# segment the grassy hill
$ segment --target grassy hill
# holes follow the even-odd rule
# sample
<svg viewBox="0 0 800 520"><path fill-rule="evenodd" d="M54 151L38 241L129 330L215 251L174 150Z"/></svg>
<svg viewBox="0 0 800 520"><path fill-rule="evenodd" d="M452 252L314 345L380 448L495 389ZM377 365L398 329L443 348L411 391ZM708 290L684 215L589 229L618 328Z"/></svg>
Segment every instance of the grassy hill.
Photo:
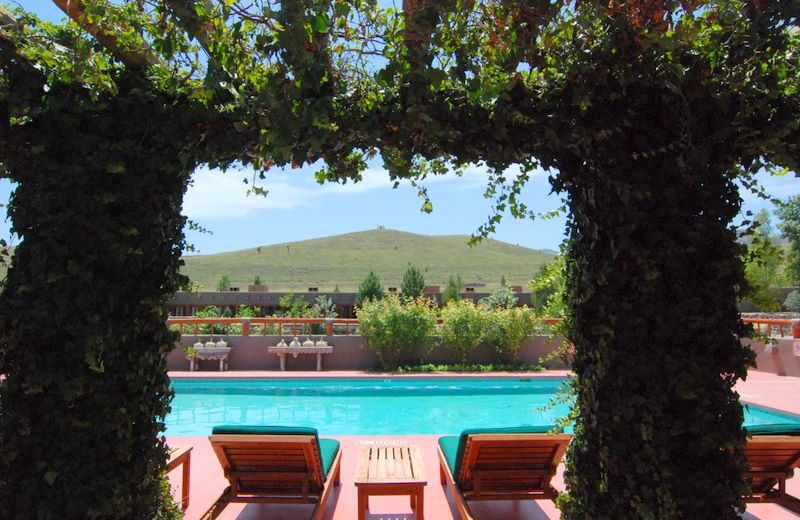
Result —
<svg viewBox="0 0 800 520"><path fill-rule="evenodd" d="M219 279L227 274L233 286L243 287L252 283L256 275L273 291L291 290L305 291L312 286L319 287L320 291L332 291L337 284L341 291L354 291L370 270L374 270L385 286L398 286L410 262L422 271L427 284L444 286L450 275L460 275L465 283L474 282L487 283L487 290L497 287L503 275L509 284L526 286L539 266L553 259L553 253L525 248L494 240L487 240L474 247L469 247L466 235L429 236L384 229L378 229L303 241L264 246L258 248L211 255L186 256L182 272L205 290L216 290Z"/></svg>

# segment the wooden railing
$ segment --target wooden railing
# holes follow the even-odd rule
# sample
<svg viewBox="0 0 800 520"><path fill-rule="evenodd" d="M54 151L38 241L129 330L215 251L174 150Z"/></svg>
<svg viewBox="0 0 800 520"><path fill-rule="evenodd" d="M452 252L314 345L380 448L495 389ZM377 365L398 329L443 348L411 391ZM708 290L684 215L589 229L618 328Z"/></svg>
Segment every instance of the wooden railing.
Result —
<svg viewBox="0 0 800 520"><path fill-rule="evenodd" d="M333 318L266 317L211 318L174 317L167 320L167 326L177 326L181 334L205 335L210 333L201 331L201 326L222 326L228 329L235 327L237 331L241 328L241 336L250 336L254 333L264 335L277 328L277 335L290 334L306 334L312 325L324 326L325 335L331 336L337 333L350 334L357 329L359 324L357 319Z"/></svg>
<svg viewBox="0 0 800 520"><path fill-rule="evenodd" d="M784 319L752 318L743 318L742 321L753 325L758 334L765 334L769 336L774 336L800 338L800 320Z"/></svg>
<svg viewBox="0 0 800 520"><path fill-rule="evenodd" d="M237 333L240 326L242 336L249 336L253 333L265 335L276 326L279 334L305 334L310 325L325 325L325 335L331 336L337 333L347 335L354 333L357 329L359 324L358 319L333 318L262 317L242 318L214 318L174 317L168 319L167 324L171 326L177 326L181 334L191 334L198 335L210 333L200 331L202 325L211 326L236 327ZM790 337L800 339L800 320L756 318L743 318L743 322L753 324L757 333L773 336ZM541 321L547 325L554 325L561 322L561 318L546 318Z"/></svg>

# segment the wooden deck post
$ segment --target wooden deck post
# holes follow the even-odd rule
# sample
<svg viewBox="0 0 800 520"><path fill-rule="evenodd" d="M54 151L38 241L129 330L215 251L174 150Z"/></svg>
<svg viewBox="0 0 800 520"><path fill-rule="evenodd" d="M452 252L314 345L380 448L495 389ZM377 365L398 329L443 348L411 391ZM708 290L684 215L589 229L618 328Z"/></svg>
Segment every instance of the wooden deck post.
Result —
<svg viewBox="0 0 800 520"><path fill-rule="evenodd" d="M329 336L333 336L334 324L334 319L332 318L326 318L326 335Z"/></svg>

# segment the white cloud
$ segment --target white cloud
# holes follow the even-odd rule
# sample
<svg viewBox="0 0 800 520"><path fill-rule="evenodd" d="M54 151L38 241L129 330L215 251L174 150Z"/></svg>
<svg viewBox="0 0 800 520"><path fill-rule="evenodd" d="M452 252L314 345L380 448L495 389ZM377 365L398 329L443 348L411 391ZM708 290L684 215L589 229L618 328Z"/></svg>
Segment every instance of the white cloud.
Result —
<svg viewBox="0 0 800 520"><path fill-rule="evenodd" d="M391 190L394 183L390 179L387 171L381 168L370 168L363 172L361 182L349 181L345 184L327 183L320 185L313 179L313 168L306 167L298 170L288 170L274 169L267 173L266 179L257 181L256 185L268 191L266 196L246 193L253 184L244 184L243 178L252 183L253 173L251 169L235 170L224 173L216 170L200 169L193 174L193 181L184 199L183 213L194 220L223 219L234 219L251 216L262 211L295 209L323 204L325 198L336 196L357 196L378 190ZM453 174L429 177L421 183L437 190L465 190L485 186L488 179L487 168L480 166L470 166L465 169L460 177ZM409 187L409 180L400 180L400 187ZM509 169L509 177L519 170Z"/></svg>
<svg viewBox="0 0 800 520"><path fill-rule="evenodd" d="M201 169L194 173L192 183L184 198L183 213L194 220L209 219L234 219L250 216L261 211L294 209L321 204L325 197L361 194L380 189L391 189L392 185L385 171L379 170L369 170L365 172L363 181L356 183L349 182L343 185L330 183L323 185L316 183L310 170L288 171L275 170L268 173L265 180L256 180L256 185L268 192L266 196L246 192L252 185L253 175L252 170L230 171L226 173ZM242 182L247 177L249 184Z"/></svg>
<svg viewBox="0 0 800 520"><path fill-rule="evenodd" d="M263 182L259 185L269 191L266 197L252 193L248 195L247 190L252 185L242 182L245 177L252 181L252 176L243 171L231 171L224 173L218 171L198 170L193 177L193 181L184 198L183 213L193 219L230 218L239 218L248 216L258 211L273 209L293 209L303 200L304 191L300 186L282 181L270 182L265 186Z"/></svg>

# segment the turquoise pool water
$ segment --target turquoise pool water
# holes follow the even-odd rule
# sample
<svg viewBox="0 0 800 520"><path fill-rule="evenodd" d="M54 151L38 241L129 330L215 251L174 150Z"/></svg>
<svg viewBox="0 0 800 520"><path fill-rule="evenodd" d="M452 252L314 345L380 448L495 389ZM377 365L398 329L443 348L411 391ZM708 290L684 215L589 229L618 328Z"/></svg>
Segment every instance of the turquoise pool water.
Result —
<svg viewBox="0 0 800 520"><path fill-rule="evenodd" d="M172 382L176 395L172 403L172 411L166 418L167 436L206 436L214 426L222 424L260 424L315 427L324 435L379 435L454 434L468 428L551 424L568 413L568 406L564 403L548 406L564 380L557 378L535 378L529 379L462 379L411 380L407 379L265 380L176 380ZM748 404L745 424L763 424L793 422L800 423L800 419Z"/></svg>

